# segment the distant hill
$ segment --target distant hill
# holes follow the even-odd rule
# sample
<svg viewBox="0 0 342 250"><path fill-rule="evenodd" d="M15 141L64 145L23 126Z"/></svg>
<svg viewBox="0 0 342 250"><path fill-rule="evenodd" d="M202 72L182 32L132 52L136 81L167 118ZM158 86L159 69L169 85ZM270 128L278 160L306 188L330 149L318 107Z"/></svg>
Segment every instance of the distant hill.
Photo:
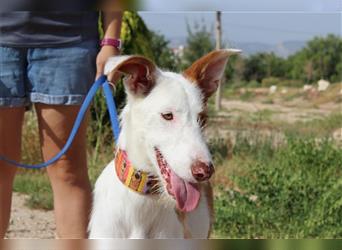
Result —
<svg viewBox="0 0 342 250"><path fill-rule="evenodd" d="M246 56L260 52L273 52L277 55L284 58L289 56L290 55L295 53L301 49L305 46L306 42L302 41L285 41L277 44L255 43L251 42L237 42L235 43L238 48L242 49L244 53Z"/></svg>
<svg viewBox="0 0 342 250"><path fill-rule="evenodd" d="M304 47L306 43L305 41L286 41L276 44L271 44L256 42L234 42L226 43L229 47L242 49L243 55L248 56L260 52L273 52L277 55L281 57L287 57L292 54L296 53L296 52ZM173 38L169 38L170 42L170 46L174 48L186 44L186 37L175 37Z"/></svg>

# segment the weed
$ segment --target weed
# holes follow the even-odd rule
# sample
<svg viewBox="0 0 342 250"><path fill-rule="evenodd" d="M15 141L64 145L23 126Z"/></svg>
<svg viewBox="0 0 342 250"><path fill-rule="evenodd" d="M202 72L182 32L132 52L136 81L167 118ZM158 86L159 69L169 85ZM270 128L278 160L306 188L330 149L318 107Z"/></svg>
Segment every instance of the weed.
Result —
<svg viewBox="0 0 342 250"><path fill-rule="evenodd" d="M290 102L297 98L302 97L303 95L303 93L299 92L293 92L295 93L291 93L287 95L284 95L282 98L282 100L286 102Z"/></svg>
<svg viewBox="0 0 342 250"><path fill-rule="evenodd" d="M297 136L306 137L326 137L330 136L335 130L342 127L342 114L339 112L335 112L326 117L318 118L313 120L307 121L298 121L293 124L289 125L283 124L283 129L287 135L293 137Z"/></svg>
<svg viewBox="0 0 342 250"><path fill-rule="evenodd" d="M342 183L341 180L342 152L328 139L318 142L312 139L288 138L287 142L276 150L271 150L268 141L264 146L260 143L255 147L251 148L244 140L238 152L243 153L254 159L252 163L242 166L247 174L234 176L234 180L246 193L220 190L221 195L217 197L215 204L216 214L215 234L233 238L288 238L309 237L317 238L321 237L338 238L342 237L342 229L339 224L342 213L342 201L339 194Z"/></svg>
<svg viewBox="0 0 342 250"><path fill-rule="evenodd" d="M272 117L272 115L276 112L268 109L262 109L264 110L260 110L254 113L253 112L252 121L259 122L261 122L270 121Z"/></svg>
<svg viewBox="0 0 342 250"><path fill-rule="evenodd" d="M53 208L53 201L51 188L47 177L43 171L37 170L26 170L22 171L16 176L14 184L14 191L30 195L28 200L27 205L32 208L46 209L48 210Z"/></svg>
<svg viewBox="0 0 342 250"><path fill-rule="evenodd" d="M227 160L228 154L228 146L226 140L222 138L214 138L216 139L211 139L208 144L208 146L215 164L216 165L223 163L226 158Z"/></svg>
<svg viewBox="0 0 342 250"><path fill-rule="evenodd" d="M265 100L261 102L264 104L274 104L274 102L273 98L270 97Z"/></svg>
<svg viewBox="0 0 342 250"><path fill-rule="evenodd" d="M240 99L243 101L247 101L252 99L255 95L253 92L247 90L242 94L240 95Z"/></svg>

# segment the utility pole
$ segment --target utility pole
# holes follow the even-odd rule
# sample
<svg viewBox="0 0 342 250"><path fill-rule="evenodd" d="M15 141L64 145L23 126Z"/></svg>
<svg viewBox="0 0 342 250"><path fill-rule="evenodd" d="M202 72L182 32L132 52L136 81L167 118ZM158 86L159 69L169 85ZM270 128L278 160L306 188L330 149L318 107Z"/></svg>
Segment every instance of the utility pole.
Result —
<svg viewBox="0 0 342 250"><path fill-rule="evenodd" d="M221 24L221 11L216 11L216 50L222 49L221 48L222 33ZM218 111L221 109L221 94L222 90L221 86L223 82L224 84L224 75L219 83L216 93L215 102L215 110Z"/></svg>

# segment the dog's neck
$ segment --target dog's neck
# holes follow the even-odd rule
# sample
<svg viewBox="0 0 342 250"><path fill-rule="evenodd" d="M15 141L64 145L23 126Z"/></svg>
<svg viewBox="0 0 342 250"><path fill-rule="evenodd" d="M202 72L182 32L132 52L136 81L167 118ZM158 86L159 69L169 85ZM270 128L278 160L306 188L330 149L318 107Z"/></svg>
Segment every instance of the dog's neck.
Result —
<svg viewBox="0 0 342 250"><path fill-rule="evenodd" d="M154 167L148 156L145 144L144 145L143 129L139 123L139 119L135 117L131 108L127 104L121 114L121 131L118 143L119 148L126 151L127 154L130 161L137 170L142 170L147 172L151 172L153 174L157 174Z"/></svg>

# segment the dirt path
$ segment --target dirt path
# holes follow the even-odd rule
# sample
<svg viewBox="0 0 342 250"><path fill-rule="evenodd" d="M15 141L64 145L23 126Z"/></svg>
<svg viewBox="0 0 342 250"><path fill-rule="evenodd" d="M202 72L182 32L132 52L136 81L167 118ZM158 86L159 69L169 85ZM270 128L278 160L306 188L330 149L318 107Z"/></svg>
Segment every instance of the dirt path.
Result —
<svg viewBox="0 0 342 250"><path fill-rule="evenodd" d="M225 110L220 113L223 115L228 112L232 115L241 115L241 112L245 112L250 113L263 111L267 110L272 112L272 120L288 121L286 122L291 123L298 121L304 121L311 120L317 118L321 118L328 115L335 110L337 110L340 106L337 104L328 103L317 108L300 107L299 105L291 107L280 104L267 104L256 102L248 102L236 100L230 100L224 99L222 101L222 105Z"/></svg>
<svg viewBox="0 0 342 250"><path fill-rule="evenodd" d="M243 133L247 136L252 136L257 128L258 134L267 137L271 137L275 143L282 142L285 136L283 132L276 129L276 124L294 124L297 122L306 122L318 119L323 119L331 114L340 112L342 107L340 102L332 101L337 99L336 96L319 104L314 105L314 101L309 101L301 97L295 98L290 101L286 101L281 98L272 98L272 102L267 103L269 96L266 91L267 94L259 95L249 101L245 100L222 98L222 108L212 120L212 127L208 127L205 134L209 138L229 138L234 145L235 139L237 133ZM331 135L340 143L342 143L342 126L333 131ZM240 127L241 121L245 128ZM334 94L339 96L339 93Z"/></svg>
<svg viewBox="0 0 342 250"><path fill-rule="evenodd" d="M37 210L33 210L27 207L25 203L27 196L19 193L14 193L13 196L11 217L9 229L7 234L7 238L13 239L14 238L32 238L47 239L51 239L55 238L55 226L53 212L51 211Z"/></svg>

